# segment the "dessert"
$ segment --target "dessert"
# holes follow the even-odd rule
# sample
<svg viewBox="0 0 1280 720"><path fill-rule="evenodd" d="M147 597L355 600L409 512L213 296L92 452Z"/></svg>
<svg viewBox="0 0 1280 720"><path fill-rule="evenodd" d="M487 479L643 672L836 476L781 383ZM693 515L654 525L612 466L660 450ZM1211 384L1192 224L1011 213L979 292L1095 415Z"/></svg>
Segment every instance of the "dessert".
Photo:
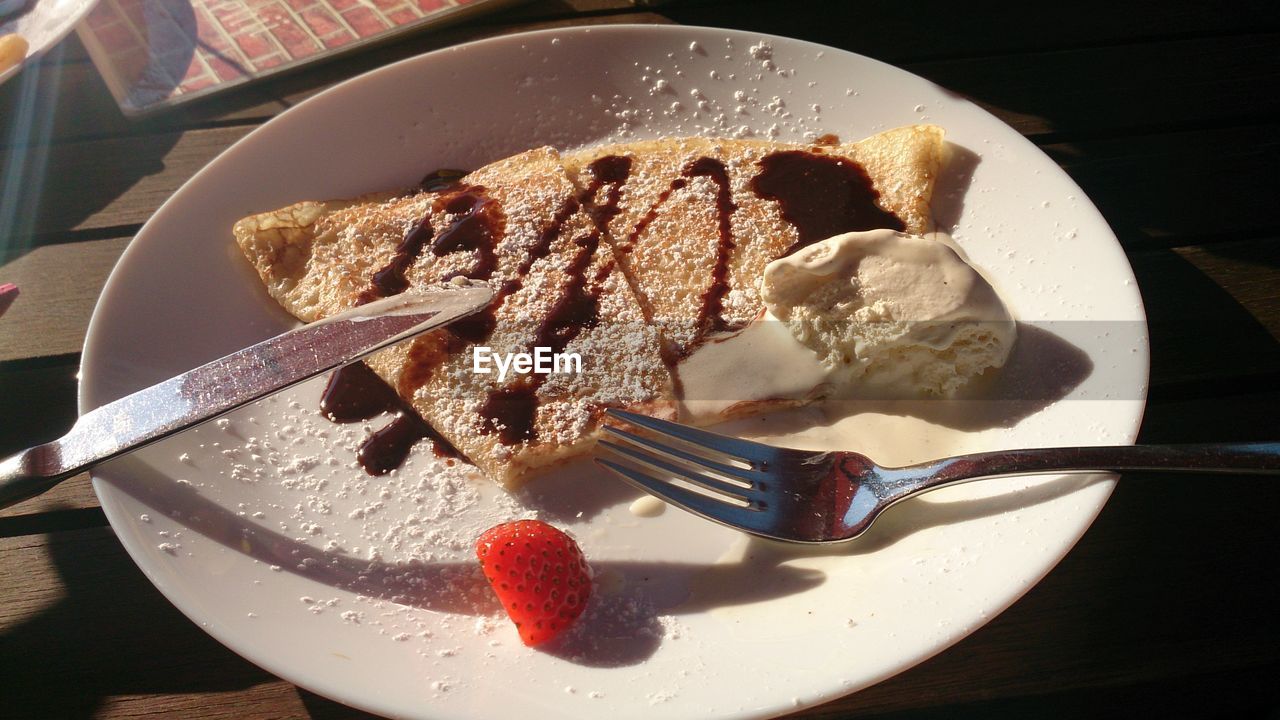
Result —
<svg viewBox="0 0 1280 720"><path fill-rule="evenodd" d="M784 323L799 342L815 352L832 385L873 390L877 388L911 390L939 396L950 395L985 370L1003 366L1013 343L1016 328L1009 312L991 285L950 246L937 240L885 230L839 235L771 263L762 276L761 293L771 315Z"/></svg>
<svg viewBox="0 0 1280 720"><path fill-rule="evenodd" d="M535 646L552 640L570 626L582 613L590 596L592 587L590 568L576 542L567 534L544 522L533 520L521 520L498 525L484 532L477 541L476 554L486 578L507 614L515 624L525 645Z"/></svg>
<svg viewBox="0 0 1280 720"><path fill-rule="evenodd" d="M552 148L532 149L468 173L436 173L426 189L326 202L306 202L243 219L233 228L236 240L276 300L305 322L411 287L463 277L491 282L498 297L488 311L369 358L368 363L441 437L491 477L510 487L532 472L591 449L607 406L675 419L685 359L711 339L742 330L765 311L757 283L767 264L835 233L885 227L921 233L929 228L928 202L944 155L941 129L927 125L886 131L857 143L784 144L775 142L695 138L657 140L600 147L563 156ZM582 373L510 375L483 371L480 350L527 354L540 347L580 357ZM392 433L397 449L427 433L402 425Z"/></svg>
<svg viewBox="0 0 1280 720"><path fill-rule="evenodd" d="M510 485L531 471L587 450L605 406L637 407L658 416L675 417L675 402L669 373L661 358L657 330L648 325L627 283L554 150L541 147L492 164L441 190L327 203L304 203L242 220L233 228L237 241L258 270L273 297L300 320L311 321L374 298L399 292L410 286L466 277L491 282L497 289L495 301L483 313L370 357L366 362L442 436L493 479ZM478 345L514 352L540 347L576 352L589 361L580 374L517 375L499 383L496 375L473 372L473 352Z"/></svg>
<svg viewBox="0 0 1280 720"><path fill-rule="evenodd" d="M761 277L760 292L766 311L739 334L710 340L696 350L680 365L683 419L700 425L830 398L951 396L984 372L1004 365L1016 336L1016 323L992 286L945 241L883 229L837 235L769 263Z"/></svg>
<svg viewBox="0 0 1280 720"><path fill-rule="evenodd" d="M710 333L741 328L758 316L763 307L757 291L758 279L768 262L836 233L885 227L917 233L931 230L928 205L945 150L940 127L913 126L887 131L855 143L798 145L760 141L695 138L647 141L602 147L570 155L564 161L579 181L597 179L593 170L604 160L614 159L606 168L618 175L617 164L625 163L628 172L618 194L610 199L606 230L647 317L658 323L675 358L685 357Z"/></svg>

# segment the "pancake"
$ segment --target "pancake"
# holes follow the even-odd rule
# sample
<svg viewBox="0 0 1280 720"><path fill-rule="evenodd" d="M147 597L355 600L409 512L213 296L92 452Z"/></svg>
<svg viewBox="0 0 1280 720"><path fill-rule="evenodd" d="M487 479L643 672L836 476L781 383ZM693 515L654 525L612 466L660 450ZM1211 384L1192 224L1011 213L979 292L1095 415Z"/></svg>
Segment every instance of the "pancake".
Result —
<svg viewBox="0 0 1280 720"><path fill-rule="evenodd" d="M767 263L804 246L844 232L886 228L921 234L931 229L929 203L944 154L943 132L935 126L911 126L888 131L855 143L797 145L763 141L694 138L650 140L595 148L566 156L565 164L581 186L593 181L592 164L607 158L620 158L629 163L629 176L614 203L618 210L607 219L607 234L648 318L661 327L672 356L683 359L710 333L740 329L760 315L763 309L757 286Z"/></svg>
<svg viewBox="0 0 1280 720"><path fill-rule="evenodd" d="M921 234L929 229L929 200L943 157L942 131L930 125L895 129L853 144L795 144L698 138L653 140L594 148L563 156L552 148L537 148L490 164L438 189L379 194L341 201L309 201L243 219L234 226L235 239L275 300L303 321L312 321L385 295L463 277L490 282L498 298L488 311L373 356L366 362L441 435L488 475L510 488L533 472L588 451L598 435L604 407L619 407L672 420L678 415L678 365L709 337L737 332L764 312L757 281L768 262L831 235L854 230L887 227ZM500 353L529 352L539 346L581 357L582 373L500 376L474 372L477 347ZM750 404L751 413L772 408L765 402Z"/></svg>
<svg viewBox="0 0 1280 720"><path fill-rule="evenodd" d="M670 375L661 358L658 332L646 323L640 307L554 150L543 147L499 161L470 174L448 190L330 202L307 202L242 220L234 226L235 239L263 279L270 294L294 315L309 322L375 298L461 276L487 281L497 290L495 304L479 315L369 357L367 364L394 388L436 431L492 478L510 487L534 470L586 451L594 441L605 406L634 408L666 418L676 415ZM582 357L582 373L500 376L473 372L474 349L483 345L498 353L529 352L537 345Z"/></svg>

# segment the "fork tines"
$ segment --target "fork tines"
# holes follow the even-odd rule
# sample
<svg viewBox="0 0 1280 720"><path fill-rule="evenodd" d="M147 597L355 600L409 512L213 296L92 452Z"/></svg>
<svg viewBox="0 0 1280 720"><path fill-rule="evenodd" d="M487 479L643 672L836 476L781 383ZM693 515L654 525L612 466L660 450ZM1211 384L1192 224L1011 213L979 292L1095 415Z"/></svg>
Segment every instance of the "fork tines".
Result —
<svg viewBox="0 0 1280 720"><path fill-rule="evenodd" d="M617 409L608 408L606 414L634 425L668 437L674 438L701 449L711 450L752 467L761 467L778 451L774 447L757 442L721 435L672 422ZM605 430L613 430L607 424Z"/></svg>
<svg viewBox="0 0 1280 720"><path fill-rule="evenodd" d="M725 437L661 420L619 411L608 411L630 423L685 442L696 448L725 455L731 462L721 462L706 456L606 425L604 431L622 442L600 441L600 445L629 462L625 464L598 457L597 462L651 493L698 513L718 519L717 514L723 514L727 504L746 510L760 510L757 483L764 478L756 468L764 462L760 444ZM725 444L738 446L726 449Z"/></svg>

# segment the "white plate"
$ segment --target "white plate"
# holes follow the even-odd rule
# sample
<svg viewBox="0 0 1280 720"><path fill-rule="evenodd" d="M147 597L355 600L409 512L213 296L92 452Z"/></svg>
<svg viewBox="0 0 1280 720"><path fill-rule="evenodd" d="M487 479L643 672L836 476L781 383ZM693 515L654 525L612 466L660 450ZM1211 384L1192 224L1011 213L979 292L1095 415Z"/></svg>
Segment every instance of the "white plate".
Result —
<svg viewBox="0 0 1280 720"><path fill-rule="evenodd" d="M0 84L17 74L25 63L33 62L69 34L78 21L91 10L98 0L32 0L32 6L23 12L0 19L0 36L15 32L25 38L29 45L27 57L24 62L0 73Z"/></svg>
<svg viewBox="0 0 1280 720"><path fill-rule="evenodd" d="M135 455L100 472L94 484L115 531L144 572L180 609L235 652L303 687L372 712L404 717L486 718L518 708L531 716L676 718L762 717L825 701L895 674L959 640L1013 602L1063 557L1099 511L1113 486L1107 477L1016 478L955 488L902 504L857 543L808 551L755 542L675 510L647 519L629 512L634 493L581 465L535 483L537 497L506 498L484 483L467 483L421 450L395 478L373 480L350 465L362 428L327 424L314 410L319 389L315 383ZM625 137L774 131L783 140L832 131L849 140L920 120L940 124L962 151L940 191L937 211L975 262L992 276L1024 321L1063 321L1022 330L1021 357L1005 376L1050 394L1045 401L876 406L831 425L818 411L742 424L742 432L769 433L799 445L860 448L892 462L975 448L1133 441L1142 411L1148 365L1144 315L1127 261L1100 215L1058 167L1019 135L971 104L919 78L866 58L802 42L720 30L671 26L553 30L468 44L399 63L350 81L281 115L231 148L174 195L131 244L104 290L86 342L81 405L86 409L278 331L288 324L234 250L229 230L236 218L303 199L332 198L410 184L435 167L471 167L541 143L575 146ZM589 617L558 652L526 650L506 620L476 612L452 580L469 572L471 540L492 520L536 512L575 533L602 579ZM1065 377L1065 396L1044 390Z"/></svg>

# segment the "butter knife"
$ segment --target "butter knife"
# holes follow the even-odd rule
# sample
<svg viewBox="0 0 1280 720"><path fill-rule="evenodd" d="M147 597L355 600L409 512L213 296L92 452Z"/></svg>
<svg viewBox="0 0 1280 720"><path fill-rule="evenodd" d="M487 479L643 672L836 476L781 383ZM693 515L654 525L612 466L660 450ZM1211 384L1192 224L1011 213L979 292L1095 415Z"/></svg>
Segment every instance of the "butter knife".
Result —
<svg viewBox="0 0 1280 720"><path fill-rule="evenodd" d="M483 284L449 285L382 299L279 335L102 406L82 415L64 437L23 451L0 462L0 509L43 493L65 479L100 463L164 438L415 335L442 326L480 310L492 300L492 291Z"/></svg>

